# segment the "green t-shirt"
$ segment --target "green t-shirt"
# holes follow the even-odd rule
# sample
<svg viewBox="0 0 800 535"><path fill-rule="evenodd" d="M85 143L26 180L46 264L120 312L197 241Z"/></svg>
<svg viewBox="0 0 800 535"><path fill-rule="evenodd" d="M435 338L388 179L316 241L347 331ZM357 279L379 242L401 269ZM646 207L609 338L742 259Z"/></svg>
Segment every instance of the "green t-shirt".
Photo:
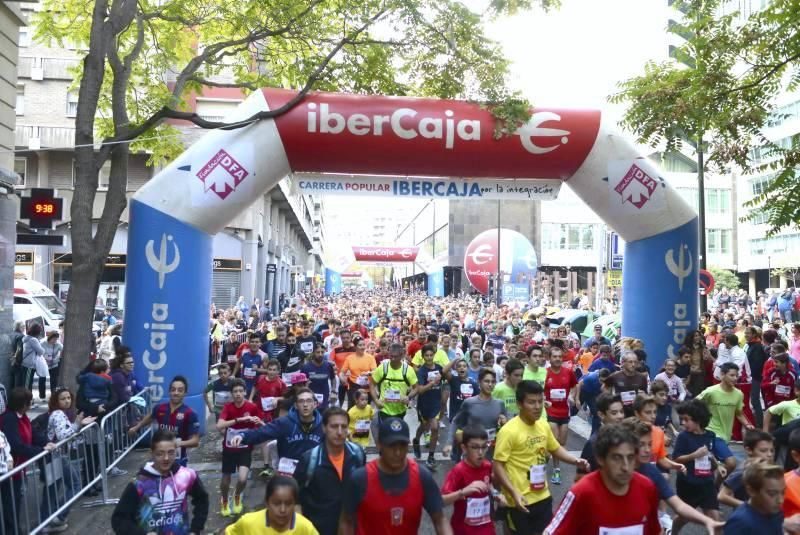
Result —
<svg viewBox="0 0 800 535"><path fill-rule="evenodd" d="M407 406L400 402L386 401L386 395L388 390L393 396L406 397L412 386L418 383L417 375L413 367L408 365L402 365L397 369L392 368L388 361L383 361L388 364L381 363L372 373L372 379L377 386L379 397L384 403L384 407L379 411L388 415L403 415L407 410ZM406 369L405 380L403 377L403 369Z"/></svg>
<svg viewBox="0 0 800 535"><path fill-rule="evenodd" d="M779 403L769 408L769 412L774 415L780 415L782 418L781 425L785 425L791 421L800 418L800 403L796 400L788 400Z"/></svg>
<svg viewBox="0 0 800 535"><path fill-rule="evenodd" d="M726 442L730 442L734 420L737 412L743 410L743 393L739 390L735 388L730 392L725 392L720 385L714 385L703 390L697 397L697 399L702 399L708 407L711 414L711 420L707 429L712 431L720 438Z"/></svg>
<svg viewBox="0 0 800 535"><path fill-rule="evenodd" d="M504 380L496 385L492 393L492 397L503 402L505 406L508 419L519 414L519 409L516 400L516 391L507 385Z"/></svg>
<svg viewBox="0 0 800 535"><path fill-rule="evenodd" d="M450 361L447 353L441 349L437 349L433 360L434 364L437 364L443 367L443 368L448 365ZM414 366L420 367L424 364L424 360L420 348L415 354L411 361Z"/></svg>
<svg viewBox="0 0 800 535"><path fill-rule="evenodd" d="M535 374L530 368L526 366L523 373L523 380L532 380L537 382L543 387L545 382L547 372L546 368L540 366Z"/></svg>

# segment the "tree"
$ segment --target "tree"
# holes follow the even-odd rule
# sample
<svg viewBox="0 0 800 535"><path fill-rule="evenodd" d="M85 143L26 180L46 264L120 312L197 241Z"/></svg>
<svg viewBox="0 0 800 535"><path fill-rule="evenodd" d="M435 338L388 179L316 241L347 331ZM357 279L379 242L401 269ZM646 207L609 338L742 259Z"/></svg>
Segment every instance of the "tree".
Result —
<svg viewBox="0 0 800 535"><path fill-rule="evenodd" d="M790 281L789 286L798 287L798 282L800 282L800 267L789 267L785 268L781 267L782 268L773 268L770 274L771 279L774 278L786 277L787 283Z"/></svg>
<svg viewBox="0 0 800 535"><path fill-rule="evenodd" d="M84 50L81 66L75 74L79 83L75 141L75 184L70 216L73 251L72 281L66 314L63 377L71 381L93 347L89 335L104 259L109 252L119 219L126 206L125 181L130 151L148 150L154 163L163 163L183 150L177 130L163 121L180 118L204 128L239 128L250 121L231 125L205 120L186 108L186 97L209 86L240 87L246 92L270 85L296 89L299 95L279 109L255 114L250 120L275 118L293 107L312 89L323 90L472 99L488 103L498 119L497 135L513 132L528 115L529 104L506 87L508 65L498 45L485 37L481 19L538 5L546 9L558 5L557 0L491 0L487 13L475 13L456 0L340 0L333 2L312 0L46 0L35 21L37 41L76 44ZM110 159L108 192L94 233L92 211L97 190L99 169ZM216 81L222 72L233 74L230 83Z"/></svg>
<svg viewBox="0 0 800 535"><path fill-rule="evenodd" d="M699 145L708 155L708 163L723 171L734 163L746 174L770 172L775 173L764 192L744 203L751 211L742 218L750 220L766 210L770 235L787 226L797 226L800 221L800 180L794 171L800 164L800 137L794 136L787 142L776 144L764 135L763 129L778 117L773 114L774 98L784 91L791 91L800 87L800 11L796 0L772 0L767 7L742 21L738 11L722 14L729 3L722 0L677 0L671 5L684 14L684 22L671 25L669 31L684 38L685 43L672 54L689 69L672 62L647 63L644 74L619 83L620 91L610 100L630 103L622 124L636 134L641 142L656 145L663 142L669 151L688 141L695 147L705 133L710 139L709 145ZM751 158L758 151L759 158Z"/></svg>
<svg viewBox="0 0 800 535"><path fill-rule="evenodd" d="M726 269L715 267L709 267L708 270L713 275L715 282L715 289L720 289L724 288L736 290L740 289L741 283L735 272Z"/></svg>

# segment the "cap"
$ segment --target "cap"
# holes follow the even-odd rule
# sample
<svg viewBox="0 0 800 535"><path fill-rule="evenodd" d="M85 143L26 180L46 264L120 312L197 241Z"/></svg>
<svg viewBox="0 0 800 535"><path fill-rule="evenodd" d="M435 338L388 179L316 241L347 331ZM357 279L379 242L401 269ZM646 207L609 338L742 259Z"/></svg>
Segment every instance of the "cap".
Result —
<svg viewBox="0 0 800 535"><path fill-rule="evenodd" d="M378 431L378 441L384 445L388 445L400 442L408 443L410 440L410 433L408 425L403 419L394 417L383 419L380 424Z"/></svg>
<svg viewBox="0 0 800 535"><path fill-rule="evenodd" d="M308 382L308 378L305 373L299 372L301 373L297 373L293 374L291 379L292 385L305 382Z"/></svg>

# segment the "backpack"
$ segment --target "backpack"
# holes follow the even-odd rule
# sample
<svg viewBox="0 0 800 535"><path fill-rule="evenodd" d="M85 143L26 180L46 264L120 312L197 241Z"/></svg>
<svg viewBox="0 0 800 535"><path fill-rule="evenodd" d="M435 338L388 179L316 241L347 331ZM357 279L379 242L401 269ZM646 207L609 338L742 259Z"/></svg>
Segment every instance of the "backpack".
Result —
<svg viewBox="0 0 800 535"><path fill-rule="evenodd" d="M387 378L389 370L389 366L390 362L388 360L384 360L382 364L383 368L383 376L380 380L376 385L377 390L380 392L380 386ZM402 364L402 374L403 380L408 388L411 386L410 382L407 377L408 365L405 361Z"/></svg>
<svg viewBox="0 0 800 535"><path fill-rule="evenodd" d="M14 355L12 363L15 366L21 366L23 359L23 349L24 345L23 341L24 337L21 333L17 333L13 341Z"/></svg>
<svg viewBox="0 0 800 535"><path fill-rule="evenodd" d="M308 488L313 478L314 472L321 461L322 453L322 449L321 445L316 445L311 451L309 459L309 464L306 473L304 488ZM348 440L345 440L345 448L355 460L356 468L363 467L366 463L366 455L363 449L359 446Z"/></svg>
<svg viewBox="0 0 800 535"><path fill-rule="evenodd" d="M48 426L50 414L48 411L37 416L31 421L32 437L32 444L39 446L43 446L49 442L48 435Z"/></svg>

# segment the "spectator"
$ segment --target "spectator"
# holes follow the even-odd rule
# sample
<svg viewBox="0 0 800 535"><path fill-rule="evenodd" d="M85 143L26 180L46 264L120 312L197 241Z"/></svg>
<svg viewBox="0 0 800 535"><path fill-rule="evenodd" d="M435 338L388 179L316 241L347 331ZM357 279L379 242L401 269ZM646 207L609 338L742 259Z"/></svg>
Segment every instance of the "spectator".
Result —
<svg viewBox="0 0 800 535"><path fill-rule="evenodd" d="M112 390L119 404L127 403L131 397L141 391L143 387L138 382L133 374L134 364L134 359L128 346L120 346L116 354L116 358L111 362L111 372Z"/></svg>
<svg viewBox="0 0 800 535"><path fill-rule="evenodd" d="M11 359L11 379L10 388L14 388L16 386L21 386L21 381L24 374L23 373L21 365L25 323L21 321L14 322L14 329L11 340L11 346L12 350Z"/></svg>
<svg viewBox="0 0 800 535"><path fill-rule="evenodd" d="M59 340L60 335L58 331L52 331L47 334L46 342L42 346L44 350L44 356L48 366L51 392L57 388L59 375L60 363L63 347ZM40 401L45 401L46 397L46 387L47 377L39 377L38 382L39 397Z"/></svg>
<svg viewBox="0 0 800 535"><path fill-rule="evenodd" d="M80 390L80 397L78 406L82 411L95 416L108 412L110 407L112 388L112 378L108 374L108 362L99 358L90 363L88 371L81 373L78 378L78 382Z"/></svg>
<svg viewBox="0 0 800 535"><path fill-rule="evenodd" d="M33 378L36 368L36 360L38 356L44 356L44 350L39 340L42 334L42 325L35 323L30 326L27 333L23 339L22 359L20 369L22 376L17 386L22 386L28 390L32 390Z"/></svg>

